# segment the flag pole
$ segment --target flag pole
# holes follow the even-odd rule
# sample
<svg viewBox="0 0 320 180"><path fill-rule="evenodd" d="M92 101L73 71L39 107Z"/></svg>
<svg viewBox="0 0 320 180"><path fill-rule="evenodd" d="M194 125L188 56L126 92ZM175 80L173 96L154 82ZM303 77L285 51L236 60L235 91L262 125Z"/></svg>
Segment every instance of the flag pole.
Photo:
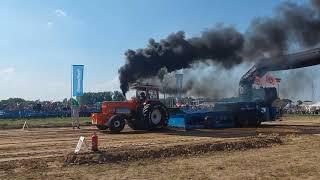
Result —
<svg viewBox="0 0 320 180"><path fill-rule="evenodd" d="M72 119L72 101L71 103L72 99L73 87L73 65L71 65L71 84L70 88L71 86L70 90L71 94L70 95L70 116Z"/></svg>
<svg viewBox="0 0 320 180"><path fill-rule="evenodd" d="M71 64L71 77L70 81L71 79L70 83L71 82L70 86L71 84L70 88L71 86L70 90L71 94L70 93L70 98L72 98L72 80L73 76L72 78L73 74L73 66Z"/></svg>

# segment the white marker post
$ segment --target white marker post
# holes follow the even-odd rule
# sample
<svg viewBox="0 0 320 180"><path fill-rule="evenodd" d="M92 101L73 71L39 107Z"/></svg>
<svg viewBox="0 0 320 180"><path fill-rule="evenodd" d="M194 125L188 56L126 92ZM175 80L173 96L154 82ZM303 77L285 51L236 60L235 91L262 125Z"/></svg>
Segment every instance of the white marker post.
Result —
<svg viewBox="0 0 320 180"><path fill-rule="evenodd" d="M74 151L76 153L77 153L81 150L82 144L83 146L83 143L86 148L87 146L85 142L85 137L81 136L80 137L78 143Z"/></svg>
<svg viewBox="0 0 320 180"><path fill-rule="evenodd" d="M29 128L27 122L28 121L25 121L23 126L22 129L23 131L25 128Z"/></svg>

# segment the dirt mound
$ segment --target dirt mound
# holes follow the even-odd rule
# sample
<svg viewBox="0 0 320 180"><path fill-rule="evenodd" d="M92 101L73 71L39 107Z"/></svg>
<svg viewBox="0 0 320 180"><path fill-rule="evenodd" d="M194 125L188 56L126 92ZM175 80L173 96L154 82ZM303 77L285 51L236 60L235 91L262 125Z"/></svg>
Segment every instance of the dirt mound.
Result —
<svg viewBox="0 0 320 180"><path fill-rule="evenodd" d="M269 147L275 144L283 144L283 139L277 134L272 134L270 135L262 135L251 137L241 139L230 142L218 142L198 143L183 145L176 145L167 147L149 148L133 151L116 151L112 152L102 151L97 152L81 153L77 154L73 153L68 154L65 158L64 165L84 164L92 164L112 162L126 161L142 159L153 158L163 158L179 156L191 156L200 155L208 152L215 151L220 151L243 150L257 148Z"/></svg>
<svg viewBox="0 0 320 180"><path fill-rule="evenodd" d="M48 168L48 163L52 162L52 160L48 159L30 159L26 160L17 160L2 162L0 164L0 173L1 171L6 172L16 172L18 168L21 172L28 171L35 169L44 169Z"/></svg>

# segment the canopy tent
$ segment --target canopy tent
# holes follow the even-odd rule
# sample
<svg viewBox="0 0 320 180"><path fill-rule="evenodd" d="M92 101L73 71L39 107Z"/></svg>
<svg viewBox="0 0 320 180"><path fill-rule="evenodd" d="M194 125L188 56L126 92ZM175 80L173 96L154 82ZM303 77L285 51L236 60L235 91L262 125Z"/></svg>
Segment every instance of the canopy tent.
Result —
<svg viewBox="0 0 320 180"><path fill-rule="evenodd" d="M308 106L315 107L320 107L320 102L317 102L315 103Z"/></svg>

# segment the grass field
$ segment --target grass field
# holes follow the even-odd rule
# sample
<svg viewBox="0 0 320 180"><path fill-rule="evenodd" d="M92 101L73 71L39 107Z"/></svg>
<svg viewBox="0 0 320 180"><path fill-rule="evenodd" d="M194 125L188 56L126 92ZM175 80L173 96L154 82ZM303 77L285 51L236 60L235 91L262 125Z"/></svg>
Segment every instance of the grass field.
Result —
<svg viewBox="0 0 320 180"><path fill-rule="evenodd" d="M25 121L27 121L27 124L29 128L38 128L57 127L70 127L72 122L71 118L69 117L65 117L67 118L49 118L39 119L41 118L35 119L0 119L0 129L18 129L23 127ZM83 125L90 125L91 123L90 117L81 117L80 120L80 124Z"/></svg>

